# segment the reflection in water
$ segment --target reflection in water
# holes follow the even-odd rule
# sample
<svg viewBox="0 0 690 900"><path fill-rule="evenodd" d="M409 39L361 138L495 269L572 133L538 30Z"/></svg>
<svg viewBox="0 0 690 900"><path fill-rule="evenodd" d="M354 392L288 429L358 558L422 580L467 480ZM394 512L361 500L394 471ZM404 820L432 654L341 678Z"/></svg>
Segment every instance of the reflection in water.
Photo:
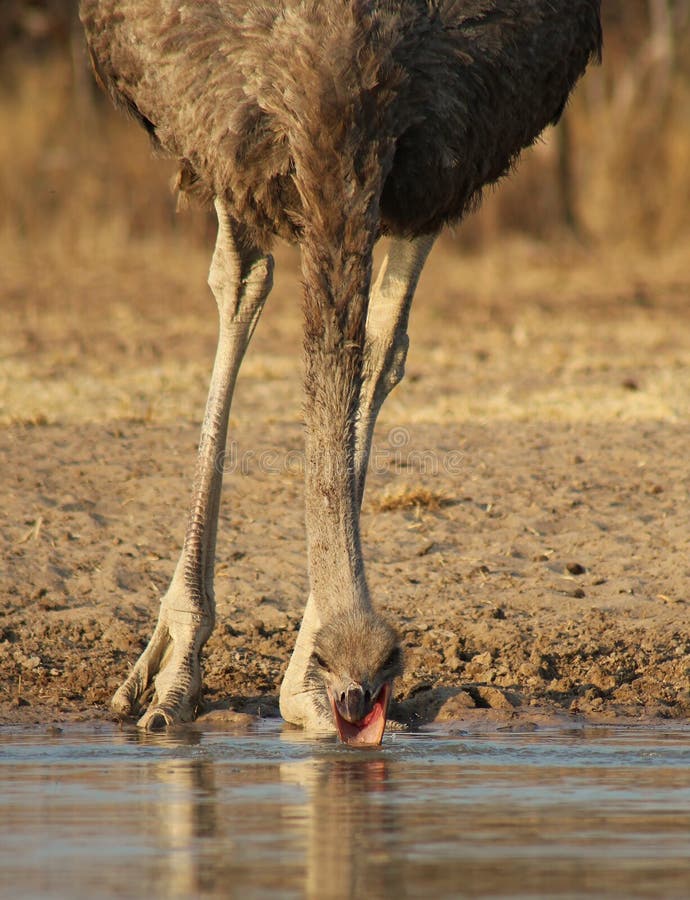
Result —
<svg viewBox="0 0 690 900"><path fill-rule="evenodd" d="M395 845L396 824L392 806L385 802L388 762L374 751L374 759L357 752L280 762L269 761L253 770L250 782L244 764L228 772L209 759L173 759L154 764L147 774L163 788L145 815L152 821L168 861L161 873L159 887L166 897L194 896L238 884L251 884L256 888L283 892L291 884L299 895L317 898L384 896L388 892L398 893L399 877L389 848ZM277 850L271 860L255 858L249 844L257 842L266 850L273 843ZM290 878L285 869L290 868L290 844L299 862ZM216 786L216 769L222 776L222 785Z"/></svg>
<svg viewBox="0 0 690 900"><path fill-rule="evenodd" d="M186 896L198 893L201 885L201 881L195 849L198 838L215 837L217 829L213 799L213 764L201 761L173 760L155 766L152 774L164 787L163 800L154 807L153 813L161 844L166 850L167 862L162 872L163 877L161 887L163 894L170 897ZM205 802L209 797L212 802Z"/></svg>
<svg viewBox="0 0 690 900"><path fill-rule="evenodd" d="M188 732L159 736L119 733L66 733L60 738L6 730L0 736L0 897L297 897L618 896L690 897L690 731L680 729L674 733L624 732L479 737L395 736L381 750L353 751L330 742L313 742L291 732L246 735Z"/></svg>
<svg viewBox="0 0 690 900"><path fill-rule="evenodd" d="M396 844L397 826L392 805L386 796L389 785L389 762L384 758L362 758L359 751L351 750L335 758L313 759L283 764L279 769L282 782L303 784L306 792L305 816L306 866L305 892L308 897L377 897L398 895L400 887L399 871L394 864L390 848Z"/></svg>

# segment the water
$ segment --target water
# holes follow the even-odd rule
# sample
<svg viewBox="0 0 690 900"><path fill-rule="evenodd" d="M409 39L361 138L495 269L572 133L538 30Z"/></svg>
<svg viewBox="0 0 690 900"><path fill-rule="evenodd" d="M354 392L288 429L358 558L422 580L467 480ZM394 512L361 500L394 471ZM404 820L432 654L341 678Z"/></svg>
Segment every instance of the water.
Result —
<svg viewBox="0 0 690 900"><path fill-rule="evenodd" d="M56 735L16 729L0 730L0 896L16 898L178 897L309 898L582 897L690 897L690 729L603 729L482 735L387 735L383 749L356 751L269 725L248 735L193 731L155 737L111 728L67 729Z"/></svg>

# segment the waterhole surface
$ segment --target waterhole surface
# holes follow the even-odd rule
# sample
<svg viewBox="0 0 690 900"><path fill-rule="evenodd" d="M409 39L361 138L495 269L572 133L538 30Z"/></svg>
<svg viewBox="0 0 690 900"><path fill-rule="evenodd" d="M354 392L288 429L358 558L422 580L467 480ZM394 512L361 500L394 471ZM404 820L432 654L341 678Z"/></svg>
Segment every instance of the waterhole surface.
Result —
<svg viewBox="0 0 690 900"><path fill-rule="evenodd" d="M269 723L248 734L194 731L154 736L107 727L65 729L51 733L11 728L0 731L0 896L17 898L190 897L394 897L690 897L690 728L541 730L533 733L387 735L381 750L349 750L329 740L316 741Z"/></svg>

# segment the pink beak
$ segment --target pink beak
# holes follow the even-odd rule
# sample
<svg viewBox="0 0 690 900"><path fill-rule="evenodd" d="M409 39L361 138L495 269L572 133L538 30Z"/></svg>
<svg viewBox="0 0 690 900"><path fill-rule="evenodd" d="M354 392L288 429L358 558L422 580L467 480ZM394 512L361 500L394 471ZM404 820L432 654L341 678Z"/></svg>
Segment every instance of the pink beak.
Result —
<svg viewBox="0 0 690 900"><path fill-rule="evenodd" d="M370 711L358 722L350 722L341 716L334 698L329 688L328 695L336 727L340 740L348 745L369 746L377 746L381 744L386 722L391 693L391 684L387 682L381 686Z"/></svg>

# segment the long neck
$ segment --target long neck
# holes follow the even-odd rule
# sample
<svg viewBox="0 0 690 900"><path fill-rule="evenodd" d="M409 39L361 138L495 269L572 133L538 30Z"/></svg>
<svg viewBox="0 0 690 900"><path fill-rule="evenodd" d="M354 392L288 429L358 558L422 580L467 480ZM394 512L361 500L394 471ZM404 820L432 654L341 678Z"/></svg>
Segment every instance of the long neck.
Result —
<svg viewBox="0 0 690 900"><path fill-rule="evenodd" d="M335 242L332 237L306 235L303 244L303 269L305 284L305 451L306 467L305 500L311 588L322 619L333 613L354 607L369 608L369 598L364 571L359 528L359 507L355 474L355 429L361 383L366 316L371 275L372 223L364 216L351 232L354 238Z"/></svg>
<svg viewBox="0 0 690 900"><path fill-rule="evenodd" d="M401 77L387 42L379 36L383 27L375 5L348 3L314 5L314 23L301 23L298 39L301 51L299 68L286 68L290 89L273 98L277 114L289 136L294 163L293 179L301 204L305 331L304 341L306 456L305 502L311 588L321 621L343 608L370 607L361 550L355 464L355 427L360 393L373 246L378 233L380 217L379 205L384 181L392 163L395 146L391 106Z"/></svg>

